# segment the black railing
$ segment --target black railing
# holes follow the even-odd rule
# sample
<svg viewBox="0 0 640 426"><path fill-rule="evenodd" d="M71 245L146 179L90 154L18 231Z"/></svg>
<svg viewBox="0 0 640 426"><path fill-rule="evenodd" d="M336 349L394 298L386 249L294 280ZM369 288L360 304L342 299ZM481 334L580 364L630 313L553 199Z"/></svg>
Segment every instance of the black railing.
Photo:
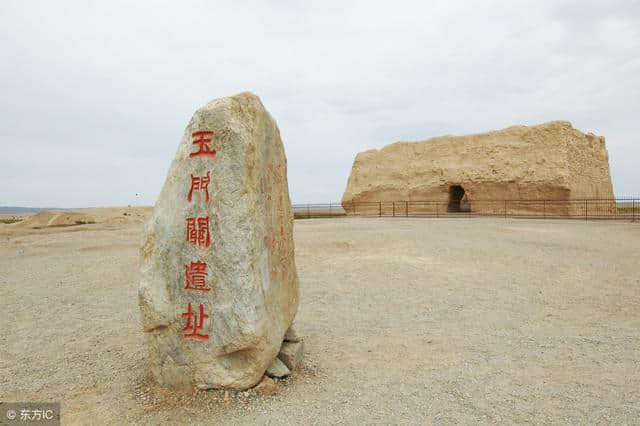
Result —
<svg viewBox="0 0 640 426"><path fill-rule="evenodd" d="M427 200L423 201L388 201L366 202L324 203L293 204L294 218L326 218L346 216L409 217L421 217L448 218L490 216L510 218L582 219L586 220L605 219L612 219L636 221L640 219L640 198L618 198L614 199L540 200L481 200L452 203L448 201Z"/></svg>

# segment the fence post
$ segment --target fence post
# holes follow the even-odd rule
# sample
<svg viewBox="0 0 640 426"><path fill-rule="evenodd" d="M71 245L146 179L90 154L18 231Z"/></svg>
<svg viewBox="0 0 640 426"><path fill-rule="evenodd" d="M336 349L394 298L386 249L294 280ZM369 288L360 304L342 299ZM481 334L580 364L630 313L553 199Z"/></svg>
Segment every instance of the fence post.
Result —
<svg viewBox="0 0 640 426"><path fill-rule="evenodd" d="M632 222L635 221L635 199L632 199Z"/></svg>
<svg viewBox="0 0 640 426"><path fill-rule="evenodd" d="M408 217L408 201L405 201L405 216Z"/></svg>
<svg viewBox="0 0 640 426"><path fill-rule="evenodd" d="M379 202L379 217L381 217L381 212L382 214L381 207L381 202Z"/></svg>
<svg viewBox="0 0 640 426"><path fill-rule="evenodd" d="M585 199L585 221L589 220L588 219L588 201L589 200Z"/></svg>
<svg viewBox="0 0 640 426"><path fill-rule="evenodd" d="M439 212L438 209L439 211L438 205L439 207L439 202L436 202L436 218L440 217L439 216Z"/></svg>
<svg viewBox="0 0 640 426"><path fill-rule="evenodd" d="M310 218L310 204L307 204L307 218Z"/></svg>
<svg viewBox="0 0 640 426"><path fill-rule="evenodd" d="M543 200L543 217L546 218L546 200Z"/></svg>
<svg viewBox="0 0 640 426"><path fill-rule="evenodd" d="M392 207L393 217L395 217L395 202L393 202Z"/></svg>
<svg viewBox="0 0 640 426"><path fill-rule="evenodd" d="M504 217L506 220L507 216L507 201L505 198L504 203Z"/></svg>
<svg viewBox="0 0 640 426"><path fill-rule="evenodd" d="M332 218L332 203L329 203L330 218Z"/></svg>

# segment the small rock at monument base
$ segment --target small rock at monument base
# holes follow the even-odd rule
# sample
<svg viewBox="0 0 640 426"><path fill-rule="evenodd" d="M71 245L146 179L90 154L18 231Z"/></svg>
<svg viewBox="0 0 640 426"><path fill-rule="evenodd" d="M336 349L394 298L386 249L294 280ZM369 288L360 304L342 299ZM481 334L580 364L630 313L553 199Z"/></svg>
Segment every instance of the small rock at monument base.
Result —
<svg viewBox="0 0 640 426"><path fill-rule="evenodd" d="M289 369L279 358L275 358L272 363L266 371L266 375L273 378L282 378L287 376L291 374L291 372Z"/></svg>
<svg viewBox="0 0 640 426"><path fill-rule="evenodd" d="M257 386L254 388L256 392L265 395L271 395L277 392L277 385L275 381L265 375Z"/></svg>
<svg viewBox="0 0 640 426"><path fill-rule="evenodd" d="M292 372L295 369L301 360L304 352L304 342L283 342L278 357Z"/></svg>
<svg viewBox="0 0 640 426"><path fill-rule="evenodd" d="M299 342L302 340L297 333L293 327L292 325L291 327L289 327L284 336L283 340L287 342Z"/></svg>

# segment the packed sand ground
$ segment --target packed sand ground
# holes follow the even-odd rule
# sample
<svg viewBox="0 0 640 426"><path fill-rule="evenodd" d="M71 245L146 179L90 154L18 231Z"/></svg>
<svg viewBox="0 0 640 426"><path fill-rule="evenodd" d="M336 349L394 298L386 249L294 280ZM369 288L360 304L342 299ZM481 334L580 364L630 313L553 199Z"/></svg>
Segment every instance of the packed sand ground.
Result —
<svg viewBox="0 0 640 426"><path fill-rule="evenodd" d="M185 423L271 424L452 423L640 423L640 227L639 223L484 219L343 218L295 221L295 243L301 286L301 306L295 323L308 348L302 366L270 396L243 393L168 391L155 387L149 377L137 305L137 267L142 225L137 220L37 229L17 224L0 226L0 305L3 331L0 340L0 401L61 401L64 424Z"/></svg>

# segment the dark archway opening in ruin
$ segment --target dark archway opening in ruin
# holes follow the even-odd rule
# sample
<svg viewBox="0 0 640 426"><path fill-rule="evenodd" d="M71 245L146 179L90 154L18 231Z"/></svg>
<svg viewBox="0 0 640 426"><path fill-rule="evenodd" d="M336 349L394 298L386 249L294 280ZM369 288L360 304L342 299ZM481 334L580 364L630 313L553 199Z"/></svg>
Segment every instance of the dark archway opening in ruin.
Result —
<svg viewBox="0 0 640 426"><path fill-rule="evenodd" d="M449 189L449 199L447 209L448 212L470 212L470 206L467 199L465 195L465 191L463 187L459 185L452 185Z"/></svg>

